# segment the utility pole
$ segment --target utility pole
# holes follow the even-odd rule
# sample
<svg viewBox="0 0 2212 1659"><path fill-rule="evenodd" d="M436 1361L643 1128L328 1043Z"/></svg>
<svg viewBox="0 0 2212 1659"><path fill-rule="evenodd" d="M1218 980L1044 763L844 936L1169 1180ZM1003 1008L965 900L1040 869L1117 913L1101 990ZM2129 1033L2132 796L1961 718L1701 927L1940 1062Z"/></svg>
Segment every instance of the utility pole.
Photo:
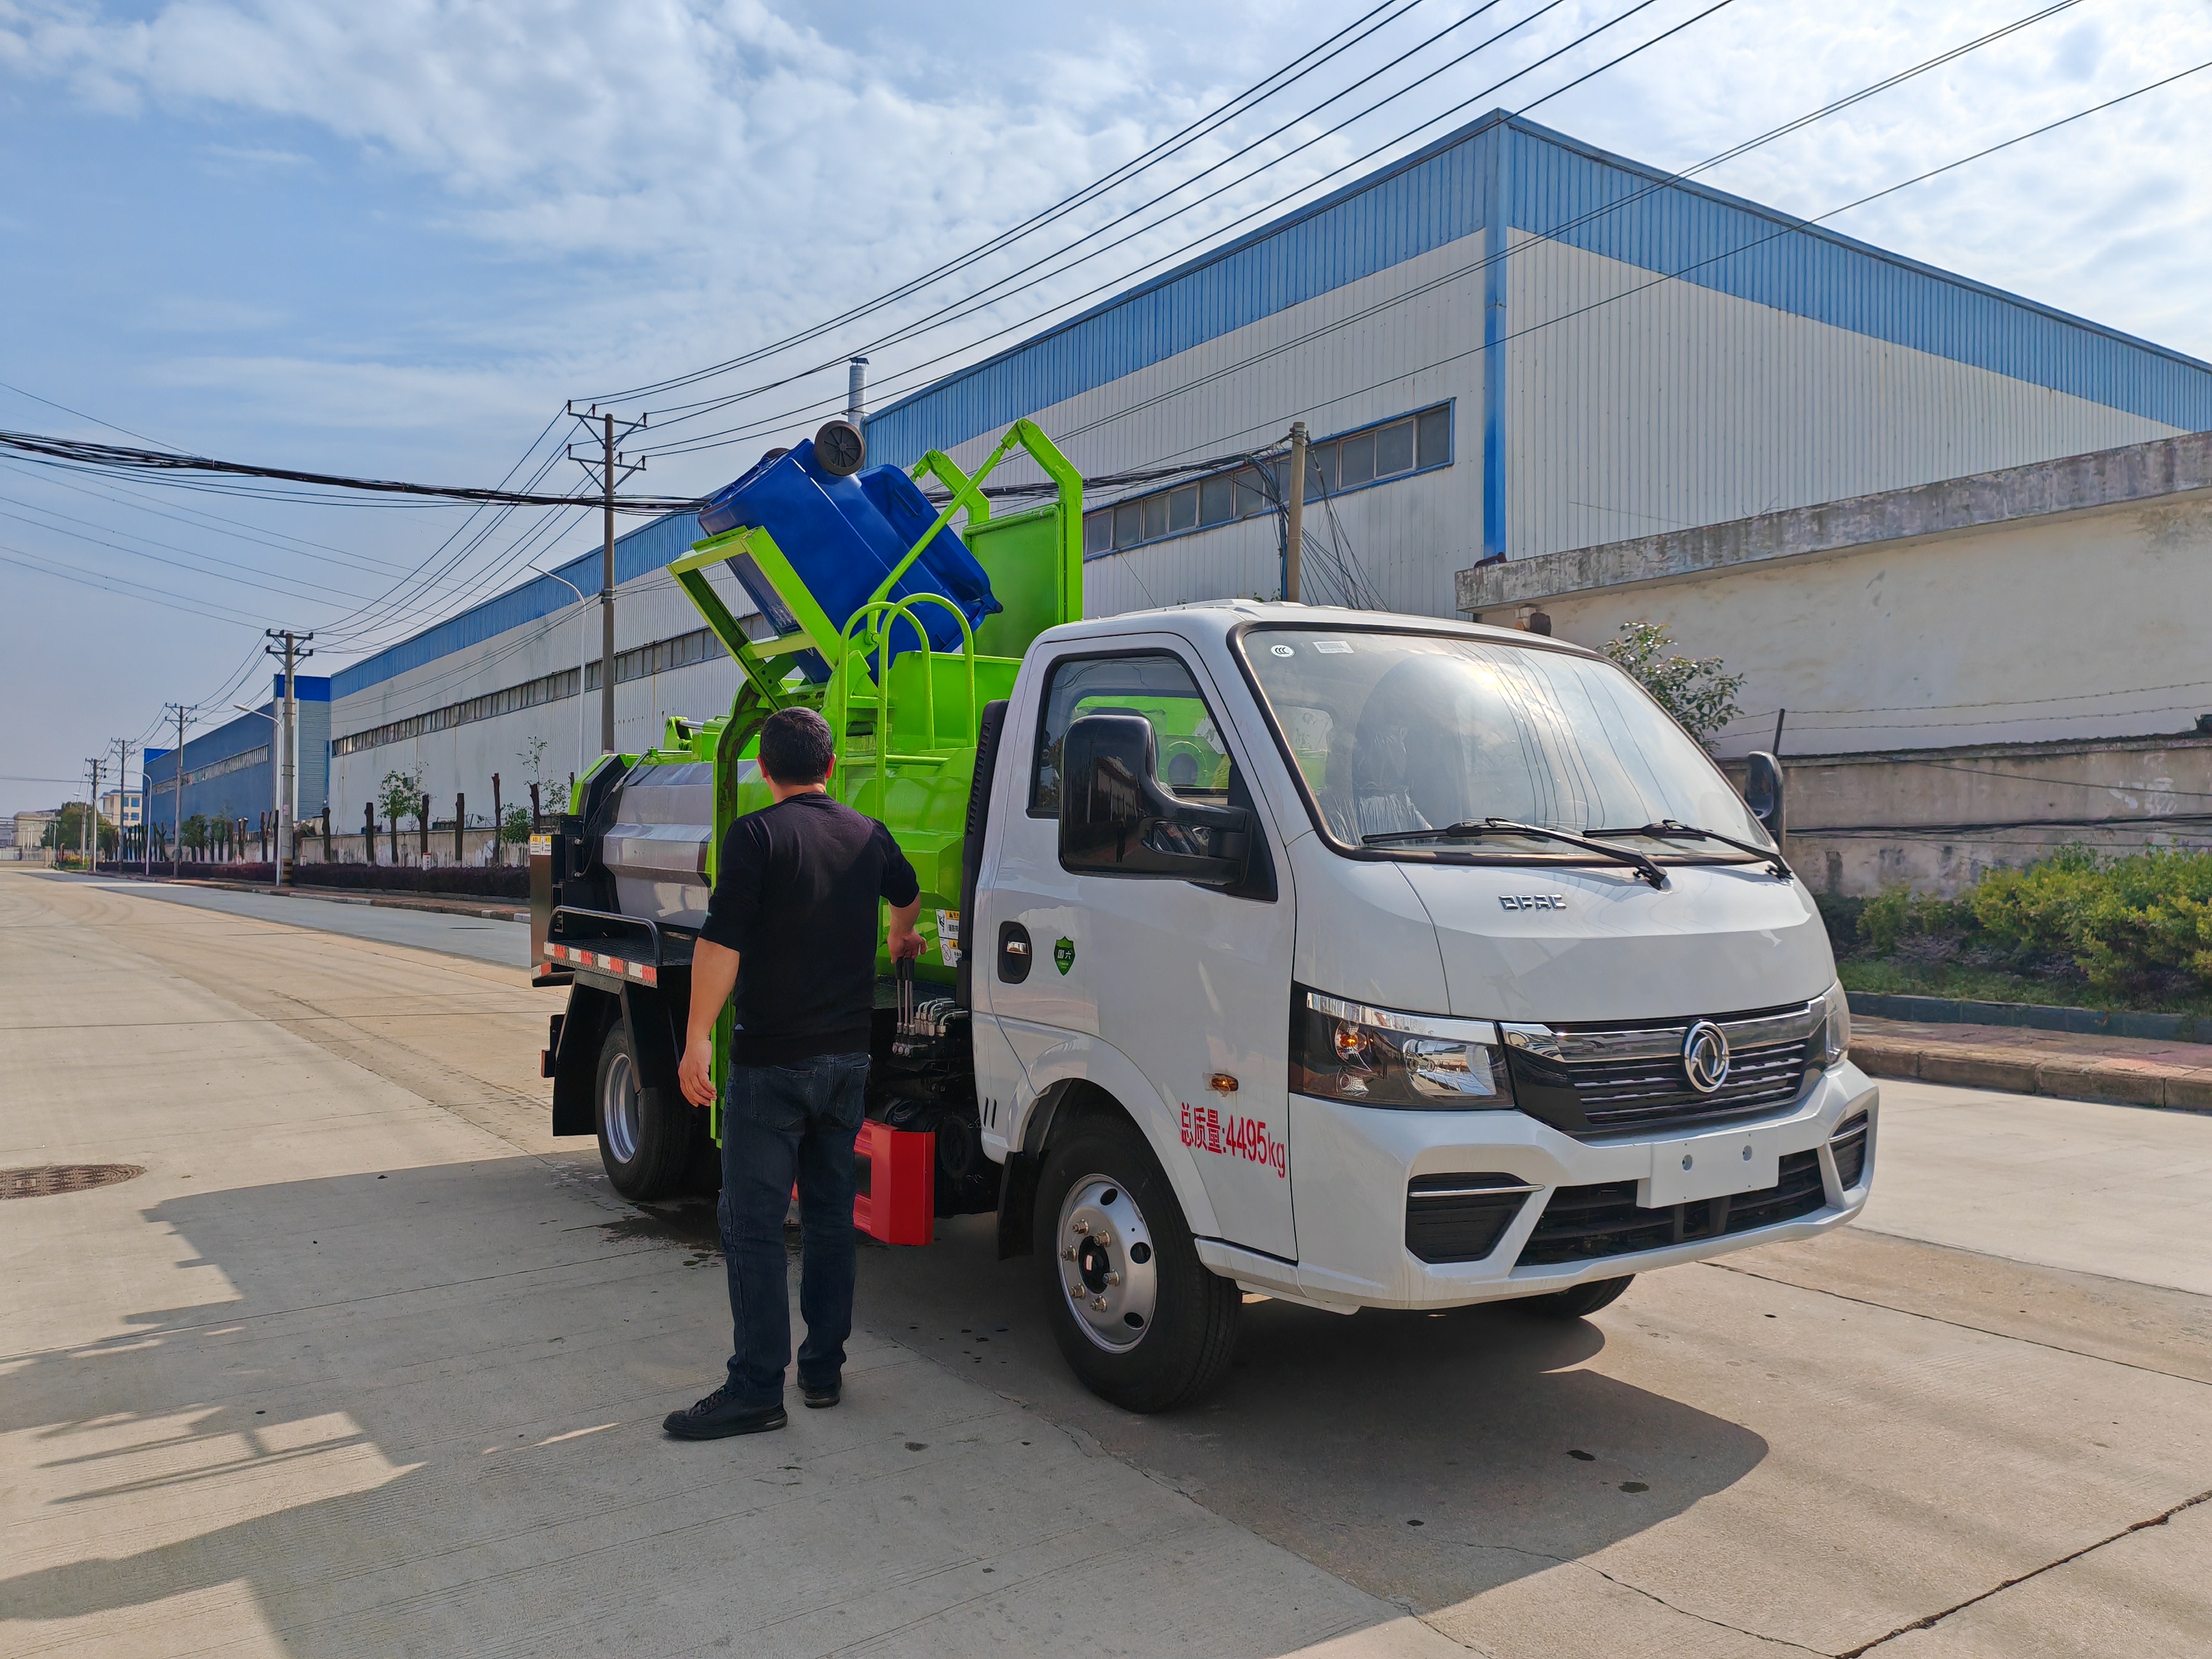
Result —
<svg viewBox="0 0 2212 1659"><path fill-rule="evenodd" d="M1294 422L1290 432L1290 477L1285 496L1286 521L1283 599L1290 602L1301 602L1303 520L1308 449L1308 430L1304 421Z"/></svg>
<svg viewBox="0 0 2212 1659"><path fill-rule="evenodd" d="M125 827L127 817L128 766L130 751L135 745L131 740L118 738L112 741L118 751L118 860L120 866L127 861L128 851ZM142 797L141 827L146 819Z"/></svg>
<svg viewBox="0 0 2212 1659"><path fill-rule="evenodd" d="M567 411L598 444L599 454L580 453L573 442L568 447L568 457L584 465L587 477L599 487L603 505L603 558L601 598L602 623L601 753L615 753L615 591L616 587L614 504L617 483L645 468L645 459L625 457L617 449L618 423L623 437L647 427L649 416L618 422L613 413L599 411L596 404L582 414L574 410L571 403Z"/></svg>
<svg viewBox="0 0 2212 1659"><path fill-rule="evenodd" d="M178 738L173 758L174 799L174 823L171 849L172 880L178 879L181 845L181 793L184 771L183 755L188 719L196 710L196 706L188 706L179 703L167 703L164 708L174 711L177 719Z"/></svg>
<svg viewBox="0 0 2212 1659"><path fill-rule="evenodd" d="M285 887L294 852L298 804L298 787L295 672L297 661L315 653L298 648L315 635L311 632L301 635L291 629L268 629L264 632L270 640L282 641L281 650L275 645L264 647L266 654L282 658L283 666L283 716L275 723L281 757L276 809L276 839L273 884L278 890Z"/></svg>
<svg viewBox="0 0 2212 1659"><path fill-rule="evenodd" d="M88 812L84 820L81 847L85 848L88 873L96 871L97 831L100 777L105 757L88 759L86 763L89 769L91 796Z"/></svg>

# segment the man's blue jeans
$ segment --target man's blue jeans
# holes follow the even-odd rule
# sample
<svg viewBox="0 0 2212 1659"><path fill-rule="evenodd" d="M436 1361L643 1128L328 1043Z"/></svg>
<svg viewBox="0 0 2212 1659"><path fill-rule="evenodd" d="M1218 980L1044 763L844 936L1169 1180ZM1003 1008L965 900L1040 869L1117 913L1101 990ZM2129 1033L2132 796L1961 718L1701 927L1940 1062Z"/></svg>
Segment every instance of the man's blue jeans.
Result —
<svg viewBox="0 0 2212 1659"><path fill-rule="evenodd" d="M779 1405L792 1348L784 1224L795 1179L803 1229L800 1308L808 1332L797 1357L801 1386L833 1387L840 1381L851 1323L856 1262L853 1212L856 1188L854 1142L861 1121L869 1056L856 1053L817 1056L785 1066L733 1066L726 1091L722 1122L722 1183L718 1211L733 1324L733 1351L728 1364L730 1394L745 1407Z"/></svg>

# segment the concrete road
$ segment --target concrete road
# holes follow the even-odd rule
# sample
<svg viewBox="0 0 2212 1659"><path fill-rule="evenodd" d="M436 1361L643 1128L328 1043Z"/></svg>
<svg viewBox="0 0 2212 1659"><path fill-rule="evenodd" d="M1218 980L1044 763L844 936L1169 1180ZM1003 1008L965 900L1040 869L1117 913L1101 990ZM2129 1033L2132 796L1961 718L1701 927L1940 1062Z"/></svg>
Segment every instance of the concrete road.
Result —
<svg viewBox="0 0 2212 1659"><path fill-rule="evenodd" d="M298 893L251 892L155 882L145 883L94 877L50 874L26 878L121 890L252 921L270 922L381 943L403 945L515 967L529 965L529 936L527 922L380 906L338 898L312 897Z"/></svg>
<svg viewBox="0 0 2212 1659"><path fill-rule="evenodd" d="M1648 1278L1593 1321L1553 1324L1510 1310L1346 1319L1255 1301L1230 1386L1194 1412L1140 1419L1099 1403L1070 1382L1040 1320L1033 1263L994 1261L984 1225L960 1221L930 1250L867 1250L847 1403L774 1436L694 1447L662 1440L658 1419L716 1380L727 1316L705 1206L636 1212L612 1198L589 1141L550 1141L535 1059L554 998L479 960L8 873L0 890L0 1167L95 1161L143 1166L124 1183L0 1206L0 1651L27 1654L908 1653L1685 1655L2201 1655L2211 1628L2212 1419L2212 1321L2197 1196L2212 1121L1886 1085L1880 1203L1866 1228Z"/></svg>

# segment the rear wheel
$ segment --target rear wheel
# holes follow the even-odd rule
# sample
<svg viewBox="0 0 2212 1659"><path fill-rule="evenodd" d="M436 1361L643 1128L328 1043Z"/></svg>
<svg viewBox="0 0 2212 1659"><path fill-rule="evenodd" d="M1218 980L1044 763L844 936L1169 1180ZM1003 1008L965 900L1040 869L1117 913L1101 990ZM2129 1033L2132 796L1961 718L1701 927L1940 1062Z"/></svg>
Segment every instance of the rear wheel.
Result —
<svg viewBox="0 0 2212 1659"><path fill-rule="evenodd" d="M1094 1393L1133 1412L1156 1412L1189 1403L1218 1382L1232 1358L1241 1297L1235 1285L1205 1268L1172 1191L1143 1136L1124 1119L1101 1118L1085 1123L1046 1154L1036 1194L1034 1240L1054 1338L1069 1365Z"/></svg>
<svg viewBox="0 0 2212 1659"><path fill-rule="evenodd" d="M1564 1318L1579 1318L1599 1310L1619 1298L1632 1283L1633 1274L1608 1279L1588 1282L1559 1292L1522 1299L1516 1305L1533 1314Z"/></svg>
<svg viewBox="0 0 2212 1659"><path fill-rule="evenodd" d="M682 1190L689 1170L694 1129L689 1108L669 1108L658 1093L649 1097L642 1091L623 1024L618 1017L611 1023L602 1043L596 1074L594 1116L603 1162L615 1190L633 1201L657 1199Z"/></svg>

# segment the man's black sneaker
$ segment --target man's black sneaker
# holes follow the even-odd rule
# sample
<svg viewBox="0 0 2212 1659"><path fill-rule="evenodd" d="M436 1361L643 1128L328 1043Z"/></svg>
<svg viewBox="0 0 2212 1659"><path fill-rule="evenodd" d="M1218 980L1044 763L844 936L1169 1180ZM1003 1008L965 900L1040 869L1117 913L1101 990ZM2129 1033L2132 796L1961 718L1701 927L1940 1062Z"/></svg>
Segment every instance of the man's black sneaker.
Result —
<svg viewBox="0 0 2212 1659"><path fill-rule="evenodd" d="M824 1408L837 1406L842 1397L842 1382L832 1382L825 1386L815 1386L801 1382L800 1389L805 1405L809 1408Z"/></svg>
<svg viewBox="0 0 2212 1659"><path fill-rule="evenodd" d="M686 1410L672 1413L664 1420L664 1430L672 1437L691 1440L707 1440L779 1429L786 1425L788 1418L781 1402L763 1407L745 1407L731 1399L726 1383Z"/></svg>

